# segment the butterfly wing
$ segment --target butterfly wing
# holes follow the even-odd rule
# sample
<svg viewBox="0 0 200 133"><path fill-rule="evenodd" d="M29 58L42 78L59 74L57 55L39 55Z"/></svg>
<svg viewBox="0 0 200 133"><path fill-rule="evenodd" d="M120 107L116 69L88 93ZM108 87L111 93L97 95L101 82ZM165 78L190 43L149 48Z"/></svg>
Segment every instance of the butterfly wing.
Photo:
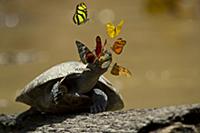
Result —
<svg viewBox="0 0 200 133"><path fill-rule="evenodd" d="M87 7L85 3L83 2L79 4L78 4L76 8L75 15L74 13L73 19L74 23L78 25L82 24L88 21L89 19L87 17Z"/></svg>
<svg viewBox="0 0 200 133"><path fill-rule="evenodd" d="M120 32L124 23L124 20L121 20L119 24L116 26L115 26L111 23L107 23L106 25L106 29L107 33L110 38L113 38L119 35Z"/></svg>
<svg viewBox="0 0 200 133"><path fill-rule="evenodd" d="M131 73L127 68L120 66L116 63L115 63L111 70L111 74L116 75L114 76L119 76L123 75L129 77L132 75Z"/></svg>
<svg viewBox="0 0 200 133"><path fill-rule="evenodd" d="M98 59L101 55L102 53L102 44L100 36L97 36L96 39L96 46L95 53Z"/></svg>
<svg viewBox="0 0 200 133"><path fill-rule="evenodd" d="M76 7L76 11L77 10L87 11L87 7L85 3L83 2L79 3Z"/></svg>
<svg viewBox="0 0 200 133"><path fill-rule="evenodd" d="M126 44L126 41L121 38L118 38L114 43L112 47L111 48L115 53L119 55L119 53L120 55L123 49Z"/></svg>
<svg viewBox="0 0 200 133"><path fill-rule="evenodd" d="M115 26L111 23L107 23L106 25L106 29L107 33L110 38L114 38L116 35L116 30Z"/></svg>
<svg viewBox="0 0 200 133"><path fill-rule="evenodd" d="M80 25L87 22L89 19L87 17L87 13L81 11L77 11L80 13L75 13L73 17L73 20L75 24Z"/></svg>
<svg viewBox="0 0 200 133"><path fill-rule="evenodd" d="M117 63L115 63L111 70L111 74L116 75L114 76L118 76L119 75L119 71L120 71L118 66Z"/></svg>
<svg viewBox="0 0 200 133"><path fill-rule="evenodd" d="M131 72L126 68L121 66L120 67L119 75L123 75L127 77L131 77L132 76Z"/></svg>
<svg viewBox="0 0 200 133"><path fill-rule="evenodd" d="M96 57L90 50L89 52L85 54L85 58L88 64L89 63L94 63L96 61Z"/></svg>
<svg viewBox="0 0 200 133"><path fill-rule="evenodd" d="M85 64L89 63L93 63L96 59L96 56L90 51L88 47L79 41L76 41L76 43L78 51L81 61Z"/></svg>
<svg viewBox="0 0 200 133"><path fill-rule="evenodd" d="M124 20L119 21L121 22L116 26L116 36L120 34L119 33L121 32L122 27L124 23Z"/></svg>

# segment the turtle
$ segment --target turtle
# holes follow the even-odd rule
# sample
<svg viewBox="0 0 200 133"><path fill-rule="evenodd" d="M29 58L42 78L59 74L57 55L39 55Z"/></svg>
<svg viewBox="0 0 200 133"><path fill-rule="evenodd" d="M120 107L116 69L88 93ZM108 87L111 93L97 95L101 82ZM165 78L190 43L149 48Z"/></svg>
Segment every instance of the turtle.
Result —
<svg viewBox="0 0 200 133"><path fill-rule="evenodd" d="M110 82L103 75L108 69L112 61L112 55L110 51L106 50L101 57L101 60L88 61L88 53L91 52L87 46L79 41L75 41L81 61L68 61L54 66L42 73L25 86L22 90L20 94L16 97L16 101L29 105L31 110L34 110L45 113L67 113L84 112L97 113L105 111L110 111L119 110L123 108L124 104L121 96L116 90Z"/></svg>

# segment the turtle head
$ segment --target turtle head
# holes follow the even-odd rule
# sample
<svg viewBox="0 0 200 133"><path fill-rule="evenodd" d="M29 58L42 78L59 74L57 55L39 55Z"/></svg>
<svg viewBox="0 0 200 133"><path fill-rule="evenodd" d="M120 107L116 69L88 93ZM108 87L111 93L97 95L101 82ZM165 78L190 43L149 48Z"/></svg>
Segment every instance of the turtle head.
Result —
<svg viewBox="0 0 200 133"><path fill-rule="evenodd" d="M112 61L112 55L110 51L106 50L103 52L102 52L101 56L97 57L94 53L91 52L87 46L82 43L78 41L76 41L76 43L78 51L81 61L85 64L87 64L87 68L91 69L90 70L90 71L101 74L105 73L108 69Z"/></svg>
<svg viewBox="0 0 200 133"><path fill-rule="evenodd" d="M108 51L103 51L99 57L88 49L88 47L82 43L78 41L76 41L76 43L79 55L81 60L83 64L86 64L86 68L82 73L78 79L77 77L76 84L76 88L77 88L79 93L85 93L90 91L96 84L99 79L99 77L107 71L112 61L112 54Z"/></svg>
<svg viewBox="0 0 200 133"><path fill-rule="evenodd" d="M103 54L104 55L100 56L100 58L95 60L93 63L88 63L88 66L87 67L93 71L98 73L99 72L101 74L105 73L108 69L112 61L112 56L111 52L106 50Z"/></svg>

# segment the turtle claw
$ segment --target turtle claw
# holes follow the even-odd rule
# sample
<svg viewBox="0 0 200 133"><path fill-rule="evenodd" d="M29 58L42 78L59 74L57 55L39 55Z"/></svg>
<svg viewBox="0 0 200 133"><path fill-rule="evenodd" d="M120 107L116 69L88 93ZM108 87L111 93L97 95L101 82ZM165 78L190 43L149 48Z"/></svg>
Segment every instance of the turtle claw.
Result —
<svg viewBox="0 0 200 133"><path fill-rule="evenodd" d="M90 112L93 113L97 113L105 111L107 106L107 96L102 90L98 89L94 89L94 92L92 97L93 101L94 104L90 107Z"/></svg>
<svg viewBox="0 0 200 133"><path fill-rule="evenodd" d="M62 93L59 91L59 88L60 82L56 82L53 86L52 90L51 91L54 103L57 104L58 104L59 98Z"/></svg>
<svg viewBox="0 0 200 133"><path fill-rule="evenodd" d="M79 97L80 95L78 93L74 93L75 96Z"/></svg>
<svg viewBox="0 0 200 133"><path fill-rule="evenodd" d="M90 107L90 113L97 113L104 112L105 111L105 107L104 107L100 105L95 105L97 106L94 105Z"/></svg>
<svg viewBox="0 0 200 133"><path fill-rule="evenodd" d="M51 91L53 98L53 102L56 104L60 103L59 102L59 100L60 102L63 96L67 91L67 88L65 86L61 85L61 84L58 80L58 82L54 84L52 90Z"/></svg>
<svg viewBox="0 0 200 133"><path fill-rule="evenodd" d="M56 97L55 95L53 99L55 104L58 104L63 95L63 94L59 92L59 93L56 94Z"/></svg>

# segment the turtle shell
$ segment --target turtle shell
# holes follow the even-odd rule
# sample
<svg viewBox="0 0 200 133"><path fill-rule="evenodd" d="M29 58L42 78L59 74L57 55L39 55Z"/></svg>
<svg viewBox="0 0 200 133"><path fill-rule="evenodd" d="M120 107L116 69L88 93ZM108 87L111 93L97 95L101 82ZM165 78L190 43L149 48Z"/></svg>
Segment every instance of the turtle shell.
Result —
<svg viewBox="0 0 200 133"><path fill-rule="evenodd" d="M67 62L56 65L52 67L38 76L27 85L24 88L20 94L16 99L17 102L21 102L29 105L35 108L40 111L45 112L65 112L78 111L80 112L88 108L91 104L91 98L85 95L83 96L77 96L69 94L67 98L68 103L64 103L60 105L56 105L53 103L50 95L52 87L56 82L61 80L61 78L66 77L65 80L67 81L74 78L73 77L74 75L78 75L82 73L85 69L87 69L85 64L81 63L82 62L70 61L72 62ZM123 108L124 106L122 99L120 95L112 85L105 77L101 76L95 86L96 87L102 90L107 94L108 98L108 104L106 110L118 110Z"/></svg>

